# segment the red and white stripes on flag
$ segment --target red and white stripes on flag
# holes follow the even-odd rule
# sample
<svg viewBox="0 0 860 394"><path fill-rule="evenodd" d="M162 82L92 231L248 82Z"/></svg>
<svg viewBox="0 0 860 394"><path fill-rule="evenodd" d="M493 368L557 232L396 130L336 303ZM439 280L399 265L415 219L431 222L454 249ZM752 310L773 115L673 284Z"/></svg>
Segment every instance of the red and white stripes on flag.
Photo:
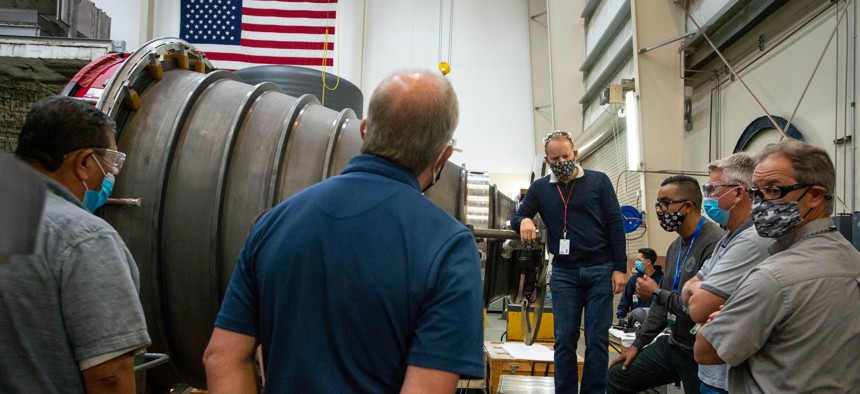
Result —
<svg viewBox="0 0 860 394"><path fill-rule="evenodd" d="M217 68L233 70L262 64L295 65L319 68L334 66L337 0L241 0L241 9L237 9L240 0L182 0L182 16L181 37L195 44L196 48L204 52Z"/></svg>

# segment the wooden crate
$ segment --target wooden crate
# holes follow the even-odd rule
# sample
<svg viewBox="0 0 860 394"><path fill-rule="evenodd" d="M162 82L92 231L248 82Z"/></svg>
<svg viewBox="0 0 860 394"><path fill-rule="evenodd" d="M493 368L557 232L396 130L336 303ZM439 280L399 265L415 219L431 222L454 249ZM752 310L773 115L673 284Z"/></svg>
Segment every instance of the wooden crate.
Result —
<svg viewBox="0 0 860 394"><path fill-rule="evenodd" d="M489 341L484 343L485 352L487 357L487 378L489 383L490 393L496 393L499 385L500 376L507 375L549 376L550 377L554 376L554 362L514 359L502 346L504 342ZM583 362L582 358L578 356L578 376L581 382ZM544 346L552 350L552 344L542 343L537 343L533 346Z"/></svg>

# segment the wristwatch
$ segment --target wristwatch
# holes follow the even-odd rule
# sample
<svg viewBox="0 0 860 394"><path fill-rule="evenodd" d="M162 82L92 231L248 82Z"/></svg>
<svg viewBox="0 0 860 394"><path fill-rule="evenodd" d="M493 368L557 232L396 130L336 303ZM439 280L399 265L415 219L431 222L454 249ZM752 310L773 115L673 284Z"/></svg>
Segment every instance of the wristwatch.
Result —
<svg viewBox="0 0 860 394"><path fill-rule="evenodd" d="M652 293L652 297L651 299L652 303L655 302L659 304L660 295L663 291L663 289L658 289Z"/></svg>

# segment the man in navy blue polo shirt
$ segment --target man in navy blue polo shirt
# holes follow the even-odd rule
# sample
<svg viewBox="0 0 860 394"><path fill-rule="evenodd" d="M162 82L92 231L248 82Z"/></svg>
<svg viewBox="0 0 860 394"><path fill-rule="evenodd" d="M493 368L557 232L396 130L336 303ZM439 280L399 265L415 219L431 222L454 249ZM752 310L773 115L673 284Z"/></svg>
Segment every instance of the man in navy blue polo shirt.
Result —
<svg viewBox="0 0 860 394"><path fill-rule="evenodd" d="M619 205L610 180L604 173L584 169L576 163L578 153L568 132L564 131L553 131L544 138L546 161L553 173L535 181L531 186L511 222L513 229L519 232L523 243L533 242L536 236L536 229L532 218L539 213L547 228L549 252L553 254L551 283L553 306L555 342L555 379L556 393L577 393L577 359L576 350L580 332L580 319L585 308L585 336L586 348L581 391L589 393L601 393L605 391L606 378L605 373L608 362L608 331L612 322L613 295L622 292L625 286L626 258L626 244Z"/></svg>
<svg viewBox="0 0 860 394"><path fill-rule="evenodd" d="M483 377L481 279L479 254L472 232L421 194L436 181L452 151L452 135L458 119L458 102L452 86L442 75L425 70L396 73L384 80L371 97L367 119L362 122L363 154L353 158L340 175L308 188L272 209L255 225L239 257L204 358L210 392L244 392L256 389L252 356L256 342L262 343L267 392L294 392L454 392L459 377Z"/></svg>

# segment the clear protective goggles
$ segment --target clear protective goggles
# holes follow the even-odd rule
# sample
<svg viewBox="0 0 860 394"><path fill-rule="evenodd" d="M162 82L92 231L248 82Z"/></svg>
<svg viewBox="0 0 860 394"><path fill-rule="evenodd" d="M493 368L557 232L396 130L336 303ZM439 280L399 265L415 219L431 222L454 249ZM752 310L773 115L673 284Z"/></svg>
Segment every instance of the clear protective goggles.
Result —
<svg viewBox="0 0 860 394"><path fill-rule="evenodd" d="M108 171L115 175L119 173L123 165L126 158L126 154L121 152L109 149L103 148L91 148L93 152L100 156L104 160L102 161L106 166Z"/></svg>
<svg viewBox="0 0 860 394"><path fill-rule="evenodd" d="M734 187L741 186L738 184L727 184L711 183L707 183L702 186L703 197L714 197L717 191L724 187Z"/></svg>

